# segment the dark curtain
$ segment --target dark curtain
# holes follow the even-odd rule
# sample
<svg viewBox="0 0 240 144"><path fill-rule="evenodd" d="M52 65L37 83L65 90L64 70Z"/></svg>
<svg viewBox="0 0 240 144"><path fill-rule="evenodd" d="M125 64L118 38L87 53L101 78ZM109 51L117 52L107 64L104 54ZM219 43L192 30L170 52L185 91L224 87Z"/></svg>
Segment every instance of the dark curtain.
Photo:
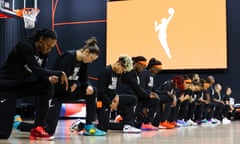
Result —
<svg viewBox="0 0 240 144"><path fill-rule="evenodd" d="M7 19L0 19L0 33L1 31L0 40L0 67L2 66L12 48L20 41L24 39L31 31L32 30L27 30L24 28L24 24L23 19L19 18L9 18ZM21 113L23 111L22 109L28 109L29 105L34 103L34 97L30 98L26 98L18 99L16 104L17 108L20 108L21 110L20 109ZM20 115L24 116L27 114L22 114ZM32 113L27 110L27 113ZM19 112L18 114L20 114ZM18 110L17 111L18 113Z"/></svg>
<svg viewBox="0 0 240 144"><path fill-rule="evenodd" d="M0 66L2 66L2 65L6 59L8 54L13 47L20 41L25 38L28 32L28 31L25 30L24 27L23 19L19 18L9 18L7 19L0 19L0 33L1 31L0 40Z"/></svg>

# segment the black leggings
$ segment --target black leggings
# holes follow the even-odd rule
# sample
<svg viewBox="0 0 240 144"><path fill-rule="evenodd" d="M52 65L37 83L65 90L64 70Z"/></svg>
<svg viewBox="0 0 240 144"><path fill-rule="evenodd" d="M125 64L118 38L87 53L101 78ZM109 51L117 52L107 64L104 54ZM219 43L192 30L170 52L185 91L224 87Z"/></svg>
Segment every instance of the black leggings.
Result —
<svg viewBox="0 0 240 144"><path fill-rule="evenodd" d="M143 123L145 124L150 123L154 123L154 116L155 114L158 110L159 105L160 101L158 98L152 98L150 99L142 100L138 100L137 105L135 112L135 126L139 128L140 128L141 124Z"/></svg>
<svg viewBox="0 0 240 144"><path fill-rule="evenodd" d="M98 118L99 123L98 128L102 130L106 131L109 129L122 129L124 124L126 124L133 125L134 111L134 106L136 105L137 101L137 100L136 96L132 95L122 94L123 95L119 95L119 103L118 110L121 111L121 114L123 118L123 122L121 126L117 126L110 124L110 110L108 106L103 106L102 108L98 108L97 110ZM119 128L114 128L117 127Z"/></svg>
<svg viewBox="0 0 240 144"><path fill-rule="evenodd" d="M26 83L22 84L15 88L7 89L9 90L0 91L0 138L7 138L10 136L12 129L14 116L16 111L16 102L17 98L21 98L25 97L36 96L37 104L36 112L36 116L34 125L37 126L45 126L45 122L48 110L49 103L49 99L52 97L53 93L53 87L50 83L41 81L35 81L37 82Z"/></svg>
<svg viewBox="0 0 240 144"><path fill-rule="evenodd" d="M166 121L166 120L169 121L169 119L171 112L171 108L172 110L171 105L173 103L169 102L160 102L156 115L153 121L153 125L158 127L160 123Z"/></svg>
<svg viewBox="0 0 240 144"><path fill-rule="evenodd" d="M61 107L63 103L71 101L76 101L80 99L85 99L86 103L86 124L92 124L92 121L94 121L96 117L96 92L92 95L85 95L85 90L78 88L74 93L68 94L64 91L56 91L54 96L51 102L48 113L46 121L46 128L48 133L53 135L54 134L57 127L58 119L59 121L59 116L61 111ZM22 131L29 131L33 128L33 124L29 123L22 122L18 127L19 130ZM95 91L96 91L95 87L94 90Z"/></svg>
<svg viewBox="0 0 240 144"><path fill-rule="evenodd" d="M92 121L94 121L96 117L96 90L94 87L94 93L91 95L86 95L86 89L78 88L72 93L67 93L64 91L56 91L53 98L50 106L48 115L47 120L47 130L49 133L50 134L54 134L56 129L59 118L60 113L61 109L62 103L69 101L73 101L81 99L85 99L86 103L86 124L92 124Z"/></svg>

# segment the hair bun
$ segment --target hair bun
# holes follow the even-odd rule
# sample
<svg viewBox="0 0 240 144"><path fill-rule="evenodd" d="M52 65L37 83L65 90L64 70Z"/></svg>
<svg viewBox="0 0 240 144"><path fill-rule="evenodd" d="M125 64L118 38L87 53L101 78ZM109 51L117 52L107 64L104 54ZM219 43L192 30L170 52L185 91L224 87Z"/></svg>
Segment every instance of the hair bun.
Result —
<svg viewBox="0 0 240 144"><path fill-rule="evenodd" d="M96 37L92 37L84 42L88 45L95 45L97 42Z"/></svg>
<svg viewBox="0 0 240 144"><path fill-rule="evenodd" d="M131 71L133 67L133 63L131 57L125 54L123 54L119 56L118 61L119 62L120 62L122 66L127 70L125 71Z"/></svg>

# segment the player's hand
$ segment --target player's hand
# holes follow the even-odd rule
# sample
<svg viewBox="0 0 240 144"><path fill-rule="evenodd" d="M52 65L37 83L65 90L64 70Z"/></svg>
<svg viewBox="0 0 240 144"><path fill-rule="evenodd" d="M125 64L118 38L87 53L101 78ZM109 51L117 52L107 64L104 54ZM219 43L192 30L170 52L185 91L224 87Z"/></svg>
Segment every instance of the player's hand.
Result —
<svg viewBox="0 0 240 144"><path fill-rule="evenodd" d="M172 101L171 107L176 107L177 103L177 100L173 100L173 103Z"/></svg>
<svg viewBox="0 0 240 144"><path fill-rule="evenodd" d="M49 78L48 78L50 83L52 84L56 84L58 81L58 76L52 75L54 76L49 76Z"/></svg>
<svg viewBox="0 0 240 144"><path fill-rule="evenodd" d="M86 95L92 95L94 92L94 88L91 86L87 86L86 91Z"/></svg>
<svg viewBox="0 0 240 144"><path fill-rule="evenodd" d="M113 99L112 101L115 103L119 104L119 96L117 94Z"/></svg>
<svg viewBox="0 0 240 144"><path fill-rule="evenodd" d="M111 111L117 110L118 104L113 102L113 103L110 104L110 107Z"/></svg>
<svg viewBox="0 0 240 144"><path fill-rule="evenodd" d="M155 92L151 92L150 94L150 98L159 98L159 95L156 93Z"/></svg>
<svg viewBox="0 0 240 144"><path fill-rule="evenodd" d="M65 88L67 92L69 86L68 83L68 79L66 74L64 74L66 73L62 71L61 80L61 84L64 84L65 82Z"/></svg>
<svg viewBox="0 0 240 144"><path fill-rule="evenodd" d="M110 103L110 108L113 112L113 110L117 110L117 109L119 102L119 96L117 94L113 99L111 105Z"/></svg>
<svg viewBox="0 0 240 144"><path fill-rule="evenodd" d="M77 87L77 85L78 84L74 83L70 86L71 93L75 91Z"/></svg>

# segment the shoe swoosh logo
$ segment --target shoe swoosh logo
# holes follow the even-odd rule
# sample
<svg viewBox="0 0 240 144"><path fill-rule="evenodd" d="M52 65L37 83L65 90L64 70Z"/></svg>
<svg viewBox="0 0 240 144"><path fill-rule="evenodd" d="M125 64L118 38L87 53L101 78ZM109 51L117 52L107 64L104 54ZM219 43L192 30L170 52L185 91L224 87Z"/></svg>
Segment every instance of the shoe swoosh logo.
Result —
<svg viewBox="0 0 240 144"><path fill-rule="evenodd" d="M49 108L56 106L54 105L49 105Z"/></svg>
<svg viewBox="0 0 240 144"><path fill-rule="evenodd" d="M4 99L0 101L2 103L3 103L7 100L5 99Z"/></svg>

